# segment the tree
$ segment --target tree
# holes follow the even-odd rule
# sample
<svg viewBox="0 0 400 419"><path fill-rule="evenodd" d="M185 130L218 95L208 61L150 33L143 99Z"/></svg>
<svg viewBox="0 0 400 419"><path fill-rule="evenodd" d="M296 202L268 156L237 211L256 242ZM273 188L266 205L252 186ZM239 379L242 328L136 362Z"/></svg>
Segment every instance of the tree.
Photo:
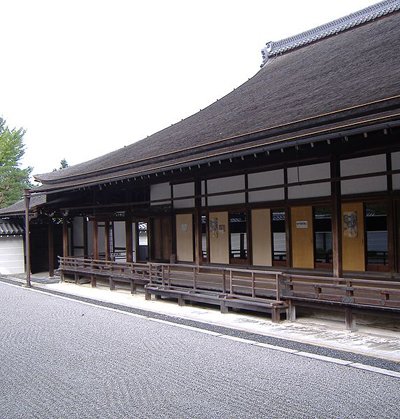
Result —
<svg viewBox="0 0 400 419"><path fill-rule="evenodd" d="M5 120L0 117L0 208L8 206L23 198L23 189L32 187L29 178L32 171L32 167L20 168L20 162L25 152L25 147L23 143L23 137L25 133L25 129L9 129Z"/></svg>
<svg viewBox="0 0 400 419"><path fill-rule="evenodd" d="M69 167L69 165L66 159L64 157L60 162L60 167L57 169L53 169L53 172Z"/></svg>

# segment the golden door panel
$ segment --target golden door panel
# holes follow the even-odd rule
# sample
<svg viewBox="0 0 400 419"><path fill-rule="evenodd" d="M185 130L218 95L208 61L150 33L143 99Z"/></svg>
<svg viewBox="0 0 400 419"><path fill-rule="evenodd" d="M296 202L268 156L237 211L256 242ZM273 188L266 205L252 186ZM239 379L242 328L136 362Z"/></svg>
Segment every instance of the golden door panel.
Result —
<svg viewBox="0 0 400 419"><path fill-rule="evenodd" d="M363 203L344 203L342 206L342 250L343 270L352 271L365 271L365 255L364 232L364 218Z"/></svg>
<svg viewBox="0 0 400 419"><path fill-rule="evenodd" d="M210 263L216 263L229 264L229 242L228 219L228 212L213 212L209 214L209 230L210 252Z"/></svg>
<svg viewBox="0 0 400 419"><path fill-rule="evenodd" d="M292 246L292 265L296 268L314 268L314 256L313 233L313 212L311 206L304 206L300 207L291 207L291 224Z"/></svg>
<svg viewBox="0 0 400 419"><path fill-rule="evenodd" d="M176 237L177 259L178 261L193 262L193 218L192 214L176 214Z"/></svg>
<svg viewBox="0 0 400 419"><path fill-rule="evenodd" d="M271 234L271 213L270 209L255 209L251 211L252 239L252 247L253 259L252 261L253 265L266 266L272 266L272 257Z"/></svg>

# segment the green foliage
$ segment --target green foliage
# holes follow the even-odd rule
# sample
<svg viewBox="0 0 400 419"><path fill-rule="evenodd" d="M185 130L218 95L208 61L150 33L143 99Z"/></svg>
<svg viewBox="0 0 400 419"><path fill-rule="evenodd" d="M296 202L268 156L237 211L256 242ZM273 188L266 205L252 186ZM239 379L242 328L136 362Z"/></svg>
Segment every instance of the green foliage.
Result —
<svg viewBox="0 0 400 419"><path fill-rule="evenodd" d="M64 157L60 162L60 167L57 169L53 169L53 172L55 172L62 169L69 167L69 165L66 159Z"/></svg>
<svg viewBox="0 0 400 419"><path fill-rule="evenodd" d="M8 128L4 119L0 118L0 208L6 207L14 203L22 198L24 188L28 188L32 187L29 178L32 171L31 167L20 169L20 161L25 152L25 147L23 143L23 137L26 131L21 128L17 130Z"/></svg>

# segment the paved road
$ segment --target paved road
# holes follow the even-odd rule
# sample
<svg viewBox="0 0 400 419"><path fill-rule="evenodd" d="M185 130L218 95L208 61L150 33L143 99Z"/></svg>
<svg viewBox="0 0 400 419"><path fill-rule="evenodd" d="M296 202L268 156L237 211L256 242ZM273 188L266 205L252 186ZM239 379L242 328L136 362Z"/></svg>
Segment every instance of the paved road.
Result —
<svg viewBox="0 0 400 419"><path fill-rule="evenodd" d="M241 418L399 418L400 379L371 372L302 357L215 336L118 312L0 283L0 418Z"/></svg>

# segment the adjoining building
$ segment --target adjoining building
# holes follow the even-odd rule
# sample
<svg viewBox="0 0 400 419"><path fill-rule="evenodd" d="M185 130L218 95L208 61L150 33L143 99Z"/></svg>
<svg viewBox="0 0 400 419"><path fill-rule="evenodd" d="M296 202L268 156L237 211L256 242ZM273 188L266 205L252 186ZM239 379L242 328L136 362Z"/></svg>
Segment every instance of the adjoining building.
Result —
<svg viewBox="0 0 400 419"><path fill-rule="evenodd" d="M286 292L281 298L300 304L322 302L347 308L367 307L399 309L400 229L400 0L387 0L327 24L279 42L269 42L263 50L263 63L257 74L232 92L194 115L143 140L90 161L58 171L35 176L43 185L31 191L32 196L44 192L48 201L38 209L42 216L64 219L63 256L122 262L154 262L275 272L283 272ZM364 288L372 285L376 293L373 297ZM363 288L364 294L357 299L357 287ZM314 291L301 292L309 285ZM296 280L303 285L296 289Z"/></svg>

